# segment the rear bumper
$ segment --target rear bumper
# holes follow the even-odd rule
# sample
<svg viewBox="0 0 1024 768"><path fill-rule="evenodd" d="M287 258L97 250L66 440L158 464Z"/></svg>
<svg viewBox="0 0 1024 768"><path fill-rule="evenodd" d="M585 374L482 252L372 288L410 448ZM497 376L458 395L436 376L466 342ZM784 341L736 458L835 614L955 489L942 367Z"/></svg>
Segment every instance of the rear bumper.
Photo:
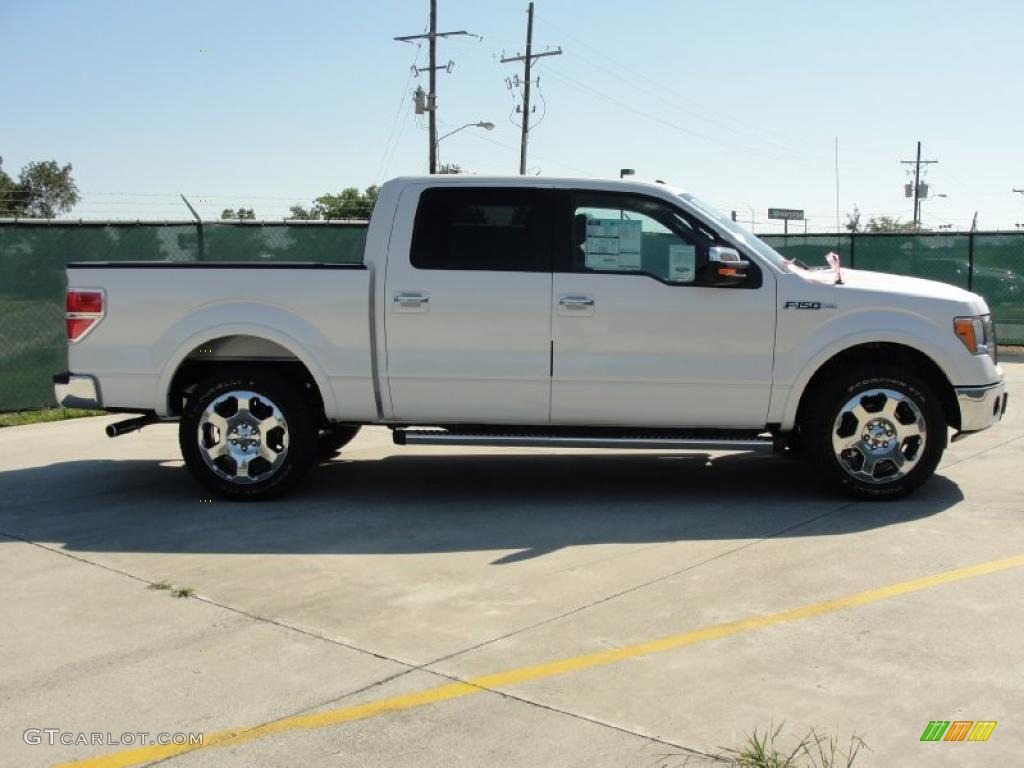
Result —
<svg viewBox="0 0 1024 768"><path fill-rule="evenodd" d="M981 387L956 387L955 391L960 410L961 419L960 432L952 439L957 440L971 433L986 429L999 422L1005 413L1007 405L1007 395L1005 389L1005 382L1001 380L994 384Z"/></svg>
<svg viewBox="0 0 1024 768"><path fill-rule="evenodd" d="M53 380L55 399L59 405L70 408L97 409L102 407L98 384L94 377L87 375L78 375L65 372L53 376Z"/></svg>

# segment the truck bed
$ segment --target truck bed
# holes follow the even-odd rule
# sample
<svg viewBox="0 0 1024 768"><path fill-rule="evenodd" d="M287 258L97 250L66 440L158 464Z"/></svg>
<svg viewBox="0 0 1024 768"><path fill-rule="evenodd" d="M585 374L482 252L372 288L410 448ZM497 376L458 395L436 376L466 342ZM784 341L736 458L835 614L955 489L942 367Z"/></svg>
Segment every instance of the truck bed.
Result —
<svg viewBox="0 0 1024 768"><path fill-rule="evenodd" d="M256 263L81 262L68 264L68 288L101 288L105 293L105 317L82 340L69 345L69 370L87 372L96 378L102 405L124 409L156 410L158 416L170 416L165 394L178 364L187 359L296 359L304 363L321 388L326 414L330 419L371 420L376 417L370 332L370 271L363 264L286 263Z"/></svg>

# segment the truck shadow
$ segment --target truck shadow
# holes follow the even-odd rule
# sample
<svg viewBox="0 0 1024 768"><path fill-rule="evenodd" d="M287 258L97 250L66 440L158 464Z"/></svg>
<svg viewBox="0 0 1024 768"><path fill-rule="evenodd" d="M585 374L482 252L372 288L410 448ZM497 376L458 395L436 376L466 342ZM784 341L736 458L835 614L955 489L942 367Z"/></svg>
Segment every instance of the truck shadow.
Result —
<svg viewBox="0 0 1024 768"><path fill-rule="evenodd" d="M884 503L850 502L823 489L801 461L754 454L733 454L711 460L704 454L466 454L456 455L409 454L370 460L336 460L320 466L293 496L267 503L232 503L208 498L179 464L150 461L77 461L0 473L0 532L26 540L55 542L72 551L285 554L401 554L513 549L495 565L531 558L572 545L825 536L869 530L934 515L964 499L958 485L938 475L910 499Z"/></svg>

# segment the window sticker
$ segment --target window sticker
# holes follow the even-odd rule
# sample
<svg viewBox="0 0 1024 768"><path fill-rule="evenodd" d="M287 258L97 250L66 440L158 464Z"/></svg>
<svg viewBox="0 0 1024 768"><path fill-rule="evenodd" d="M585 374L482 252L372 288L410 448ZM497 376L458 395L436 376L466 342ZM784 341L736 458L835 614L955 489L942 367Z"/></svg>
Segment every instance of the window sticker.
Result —
<svg viewBox="0 0 1024 768"><path fill-rule="evenodd" d="M669 271L668 280L672 282L689 283L695 281L696 249L694 245L669 245Z"/></svg>
<svg viewBox="0 0 1024 768"><path fill-rule="evenodd" d="M641 222L617 218L611 219L589 218L587 222L586 255L585 265L587 269L611 271L635 271L641 268Z"/></svg>

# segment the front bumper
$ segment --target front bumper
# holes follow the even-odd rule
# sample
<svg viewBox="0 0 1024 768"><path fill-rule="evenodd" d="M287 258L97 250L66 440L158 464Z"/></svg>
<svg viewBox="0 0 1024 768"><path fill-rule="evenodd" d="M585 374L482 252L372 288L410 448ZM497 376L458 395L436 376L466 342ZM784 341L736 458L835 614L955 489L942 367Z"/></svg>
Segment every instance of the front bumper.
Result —
<svg viewBox="0 0 1024 768"><path fill-rule="evenodd" d="M953 439L955 441L969 434L989 428L1000 420L1005 413L1007 405L1007 394L1005 390L1005 382L1001 380L994 384L981 387L959 387L955 388L961 418L960 431Z"/></svg>
<svg viewBox="0 0 1024 768"><path fill-rule="evenodd" d="M102 407L98 384L94 377L87 375L76 375L69 372L53 375L54 392L57 403L62 406L68 408L97 409Z"/></svg>

